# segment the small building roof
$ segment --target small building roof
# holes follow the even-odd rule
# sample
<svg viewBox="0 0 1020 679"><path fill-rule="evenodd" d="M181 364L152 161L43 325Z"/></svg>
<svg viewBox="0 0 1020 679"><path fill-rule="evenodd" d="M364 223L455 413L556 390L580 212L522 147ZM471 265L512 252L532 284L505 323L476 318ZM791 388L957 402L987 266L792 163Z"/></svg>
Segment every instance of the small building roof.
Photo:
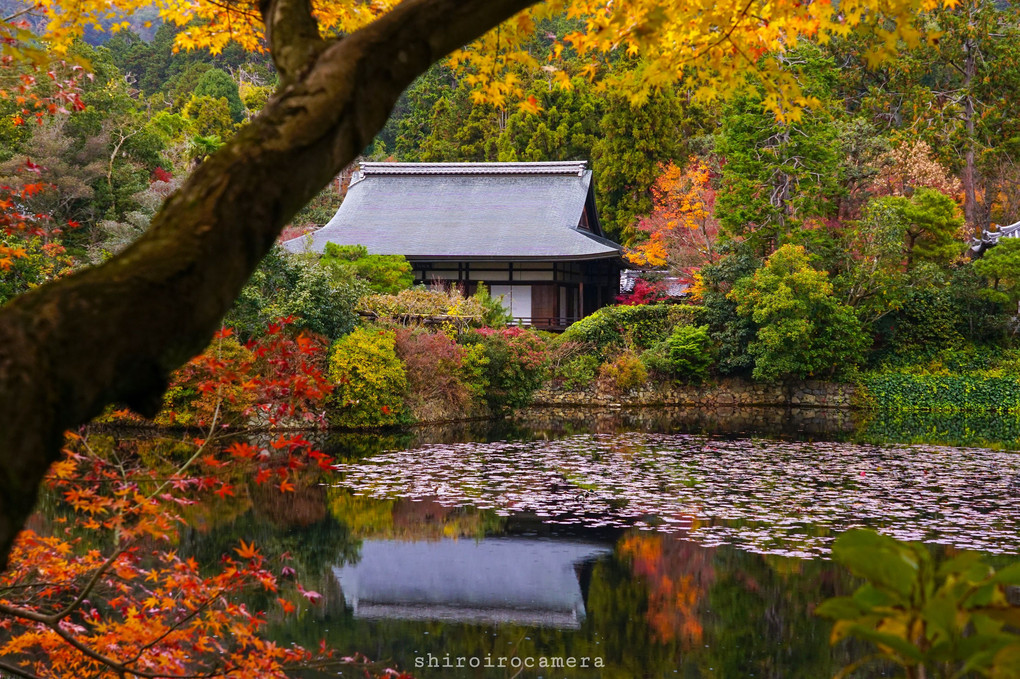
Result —
<svg viewBox="0 0 1020 679"><path fill-rule="evenodd" d="M328 241L343 245L361 244L374 254L398 254L414 259L503 260L536 259L580 260L619 257L622 248L604 237L595 207L591 172L585 161L531 163L363 163L336 215L327 225L307 236L285 242L283 246L292 251L323 251Z"/></svg>
<svg viewBox="0 0 1020 679"><path fill-rule="evenodd" d="M972 244L970 248L971 258L977 258L990 248L998 244L1000 238L1020 238L1020 221L1014 224L1003 226L998 226L996 231L983 230L981 238L972 238Z"/></svg>

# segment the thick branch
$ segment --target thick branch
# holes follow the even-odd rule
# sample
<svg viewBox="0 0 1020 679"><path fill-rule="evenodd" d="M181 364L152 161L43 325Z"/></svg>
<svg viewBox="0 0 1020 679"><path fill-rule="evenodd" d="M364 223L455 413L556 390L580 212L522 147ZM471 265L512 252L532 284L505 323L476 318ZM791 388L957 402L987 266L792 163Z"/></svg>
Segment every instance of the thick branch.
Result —
<svg viewBox="0 0 1020 679"><path fill-rule="evenodd" d="M320 36L317 23L312 14L311 0L260 0L260 8L266 28L267 39L271 47L271 53L283 86L296 81L311 65L327 44Z"/></svg>
<svg viewBox="0 0 1020 679"><path fill-rule="evenodd" d="M84 424L108 404L120 401L149 416L157 412L169 372L205 347L238 293L288 220L366 146L384 123L401 91L434 62L536 0L408 0L372 24L323 50L300 78L282 88L256 119L198 169L183 187L165 203L145 236L108 263L31 291L0 310L0 565L6 563L12 541L34 506L37 488L50 463L58 456L64 430Z"/></svg>

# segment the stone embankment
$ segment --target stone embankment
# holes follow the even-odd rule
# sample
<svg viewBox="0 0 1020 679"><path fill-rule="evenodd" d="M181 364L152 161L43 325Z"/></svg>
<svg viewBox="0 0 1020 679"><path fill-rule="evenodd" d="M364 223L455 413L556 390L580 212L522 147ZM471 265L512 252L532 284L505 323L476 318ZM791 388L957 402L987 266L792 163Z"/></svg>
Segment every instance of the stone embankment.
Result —
<svg viewBox="0 0 1020 679"><path fill-rule="evenodd" d="M621 393L603 389L594 384L584 389L570 390L548 384L535 393L532 402L532 406L689 406L710 407L729 406L734 407L765 406L850 409L854 394L854 385L817 381L807 381L785 384L765 384L733 379L724 379L707 385L694 385L651 383Z"/></svg>

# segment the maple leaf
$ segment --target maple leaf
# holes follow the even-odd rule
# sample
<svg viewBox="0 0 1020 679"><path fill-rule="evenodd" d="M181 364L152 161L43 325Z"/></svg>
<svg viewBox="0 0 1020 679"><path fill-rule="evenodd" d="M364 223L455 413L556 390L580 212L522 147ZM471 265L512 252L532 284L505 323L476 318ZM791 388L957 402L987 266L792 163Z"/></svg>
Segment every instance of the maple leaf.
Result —
<svg viewBox="0 0 1020 679"><path fill-rule="evenodd" d="M306 590L298 583L297 588L300 594L313 604L317 604L322 600L322 595L316 591Z"/></svg>
<svg viewBox="0 0 1020 679"><path fill-rule="evenodd" d="M296 609L293 603L285 599L277 597L277 600L283 609L284 613L287 614L293 613Z"/></svg>
<svg viewBox="0 0 1020 679"><path fill-rule="evenodd" d="M242 539L240 541L240 548L235 548L235 552L243 559L249 560L258 558L260 555L258 551L254 546L254 543L248 544Z"/></svg>

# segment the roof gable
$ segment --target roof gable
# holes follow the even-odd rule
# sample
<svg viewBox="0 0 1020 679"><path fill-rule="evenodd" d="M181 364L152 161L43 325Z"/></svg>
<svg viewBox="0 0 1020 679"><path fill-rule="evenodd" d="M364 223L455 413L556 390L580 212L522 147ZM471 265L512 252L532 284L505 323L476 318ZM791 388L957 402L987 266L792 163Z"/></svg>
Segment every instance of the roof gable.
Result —
<svg viewBox="0 0 1020 679"><path fill-rule="evenodd" d="M333 220L310 236L288 241L284 246L293 251L310 250L321 252L327 242L364 245L374 254L400 254L413 258L500 259L593 259L619 256L621 247L604 238L593 203L592 174L585 161L534 163L364 163L351 184L348 194ZM590 205L586 230L580 227L586 204Z"/></svg>

